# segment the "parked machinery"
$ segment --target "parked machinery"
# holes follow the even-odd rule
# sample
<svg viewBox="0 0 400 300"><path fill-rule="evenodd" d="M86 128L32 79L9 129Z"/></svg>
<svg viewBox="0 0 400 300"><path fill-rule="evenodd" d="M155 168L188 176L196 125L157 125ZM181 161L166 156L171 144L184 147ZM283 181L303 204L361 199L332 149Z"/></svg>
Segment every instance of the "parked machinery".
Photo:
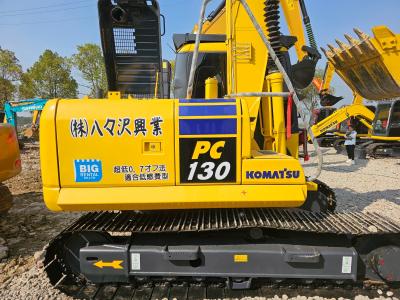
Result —
<svg viewBox="0 0 400 300"><path fill-rule="evenodd" d="M323 133L321 131L321 134L316 134L319 145L323 147L328 147L333 146L334 143L337 138L335 134L337 126L332 126L332 127L326 130L324 128ZM333 107L327 106L329 107L323 107L317 108L312 111L312 123L310 124L315 125L321 123L319 122L324 122L328 117L335 113L337 109Z"/></svg>
<svg viewBox="0 0 400 300"><path fill-rule="evenodd" d="M357 133L356 145L360 145L365 143L365 139L371 137L372 126L372 122L366 121L365 118L355 117L351 117L346 120L342 122L338 125L336 130L334 134L336 137L333 143L333 146L338 153L345 153L345 148L344 144L345 140L345 135L348 130L349 125L352 125ZM376 110L376 105L366 105L365 107L369 109L374 115ZM358 147L357 150L356 157L360 158L363 154L358 152Z"/></svg>
<svg viewBox="0 0 400 300"><path fill-rule="evenodd" d="M376 112L372 121L372 130L367 142L359 146L357 152L361 153L362 157L369 156L373 157L384 156L397 156L400 154L399 107L399 103L397 99L400 97L400 73L398 69L398 57L400 53L400 35L394 33L385 26L378 26L371 29L375 37L371 37L357 29L354 31L360 39L355 39L348 35L344 35L350 44L346 44L337 40L338 48L329 45L329 50L324 52L330 63L332 63L337 73L359 97L369 100L378 101Z"/></svg>
<svg viewBox="0 0 400 300"><path fill-rule="evenodd" d="M360 138L368 134L370 129L373 129L371 124L374 116L375 107L365 105L362 97L357 92L353 91L354 96L352 104L343 106L341 108L333 110L331 106L336 104L344 98L342 97L336 97L330 94L329 92L331 81L335 72L335 69L332 63L328 61L325 70L322 82L317 82L313 81L314 85L319 89L322 108L320 109L330 112L326 117L317 119L313 124L312 128L314 135L318 137L320 144L326 146L334 146L338 151L342 151L342 148L344 140L342 137L346 132L348 123L351 122L358 132L358 142L362 141Z"/></svg>
<svg viewBox="0 0 400 300"><path fill-rule="evenodd" d="M372 124L372 134L366 138L367 141L359 146L360 156L363 158L367 156L376 158L379 157L400 157L400 100L396 100L392 101L388 101L383 103L379 103L376 109L375 119Z"/></svg>
<svg viewBox="0 0 400 300"><path fill-rule="evenodd" d="M45 105L47 101L46 99L35 98L33 99L27 99L15 101L9 101L5 102L4 107L4 120L8 123L15 127L16 132L17 130L17 114L23 112L33 112L32 118L32 122L29 128L23 131L23 138L38 138L38 134L39 124L41 112Z"/></svg>
<svg viewBox="0 0 400 300"><path fill-rule="evenodd" d="M120 92L110 92L107 100L50 100L43 111L41 119L40 144L44 200L49 209L56 211L94 211L83 216L50 242L45 255L45 269L53 285L77 291L88 290L88 282L99 284L125 284L129 294L138 285L158 286L158 292L172 283L187 291L200 285L217 284L217 289L247 289L264 282L294 282L307 285L371 282L391 285L400 281L400 266L395 263L400 257L399 226L379 215L366 213L334 214L335 196L328 186L316 180L318 173L307 177L298 160L297 107L304 120L305 114L300 105L294 87L305 88L312 80L319 57L303 1L253 0L227 1L205 27L209 33L203 33L204 10L208 0L203 1L201 16L195 34L178 35L173 39L177 50L174 99L135 99L129 96L137 92L126 82L137 83L144 73L158 96L161 67L161 53L156 51L150 53L146 43L156 43L159 37L160 15L157 1L123 0L118 1L100 0L100 16L112 16L108 31L102 28L102 38L111 41L108 45L115 70L108 84L119 84ZM280 33L279 2L285 14L291 36L284 36ZM292 66L287 50L295 45L300 61ZM147 56L154 56L152 74L142 65ZM306 46L303 26L308 30L311 48ZM320 160L321 152L313 138Z"/></svg>
<svg viewBox="0 0 400 300"><path fill-rule="evenodd" d="M5 180L9 179L17 175L21 172L21 163L19 150L18 146L18 142L15 130L13 126L9 124L0 123L0 189L0 214L6 213L12 206L12 195L10 191L6 185L2 184Z"/></svg>

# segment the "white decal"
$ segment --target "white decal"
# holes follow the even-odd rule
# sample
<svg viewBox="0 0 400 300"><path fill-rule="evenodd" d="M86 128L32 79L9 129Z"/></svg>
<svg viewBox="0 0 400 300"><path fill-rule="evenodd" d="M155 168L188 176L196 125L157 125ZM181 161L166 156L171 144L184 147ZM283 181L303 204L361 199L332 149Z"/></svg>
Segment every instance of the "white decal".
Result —
<svg viewBox="0 0 400 300"><path fill-rule="evenodd" d="M206 181L210 179L215 175L215 179L219 181L225 179L228 175L230 171L231 167L231 166L230 162L225 161L218 165L214 173L214 170L216 166L217 165L213 162L206 162L201 165L200 168L202 173L198 174L197 175L197 179L202 181ZM192 181L193 180L197 170L198 162L193 162L195 163L190 164L190 172L188 176L188 181Z"/></svg>
<svg viewBox="0 0 400 300"><path fill-rule="evenodd" d="M342 261L342 273L345 274L350 274L352 269L352 257L350 256L343 256Z"/></svg>
<svg viewBox="0 0 400 300"><path fill-rule="evenodd" d="M132 253L131 256L131 270L133 271L137 271L141 269L141 260L140 253Z"/></svg>

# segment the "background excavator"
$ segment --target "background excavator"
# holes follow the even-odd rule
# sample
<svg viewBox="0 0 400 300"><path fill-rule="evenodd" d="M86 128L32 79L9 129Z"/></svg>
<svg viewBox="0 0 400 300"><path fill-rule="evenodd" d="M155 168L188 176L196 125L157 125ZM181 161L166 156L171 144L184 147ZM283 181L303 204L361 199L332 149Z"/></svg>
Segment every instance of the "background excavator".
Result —
<svg viewBox="0 0 400 300"><path fill-rule="evenodd" d="M4 121L14 126L18 136L18 129L17 114L23 112L32 112L32 121L29 127L25 129L22 133L22 139L28 139L32 138L37 140L39 136L39 127L41 111L42 111L47 101L46 99L36 98L31 99L26 99L15 101L8 101L4 103ZM24 142L20 140L20 143Z"/></svg>
<svg viewBox="0 0 400 300"><path fill-rule="evenodd" d="M364 105L362 97L353 91L354 98L352 104L343 106L338 109L332 106L339 103L344 97L337 97L331 94L330 89L331 83L335 70L331 62L327 62L323 77L320 81L317 77L313 80L313 84L319 93L320 99L319 103L321 107L315 110L312 129L320 145L327 147L333 146L340 152L343 150L344 136L350 123L351 123L357 132L358 143L365 142L360 138L369 136L369 132L372 128L371 124L374 117L375 106L371 105Z"/></svg>
<svg viewBox="0 0 400 300"><path fill-rule="evenodd" d="M201 285L213 285L220 289L248 289L267 282L294 282L307 285L376 283L391 285L400 282L400 266L395 263L400 257L400 226L376 214L361 213L335 214L335 197L329 187L316 179L318 173L306 176L298 158L298 112L306 121L306 114L295 91L311 84L319 57L304 1L268 0L227 0L206 20L205 13L208 0L203 1L199 21L193 33L174 35L174 42L177 52L173 99L168 99L168 87L161 52L162 19L157 1L125 0L99 0L101 35L110 89L107 99L58 99L47 102L41 117L40 146L44 201L49 209L56 211L92 211L76 221L51 241L46 250L44 264L51 283L69 291L90 291L92 283L115 288L115 293L135 293L137 286L147 286L144 292L155 298L171 297L169 286L174 285L188 297ZM280 8L282 8L291 36L283 36L280 31ZM292 65L288 51L294 45L299 60ZM312 138L321 167L322 155L309 127L307 132ZM308 33L310 46L307 46L304 27Z"/></svg>
<svg viewBox="0 0 400 300"><path fill-rule="evenodd" d="M371 37L357 29L354 30L359 39L355 39L349 35L345 35L349 45L337 40L338 48L328 45L330 50L323 50L329 62L338 74L354 92L355 97L352 105L347 108L356 108L353 113L348 111L348 116L356 116L363 124L371 129L370 135L366 139L367 141L356 148L359 158L385 156L400 156L400 104L399 100L400 94L400 76L397 59L400 52L400 35L394 33L385 26L376 26L372 30L374 36ZM378 101L375 114L367 109L362 103L362 99ZM328 122L339 117L333 116Z"/></svg>
<svg viewBox="0 0 400 300"><path fill-rule="evenodd" d="M11 124L0 123L0 189L0 215L6 213L12 206L12 202L13 198L11 193L7 186L1 183L17 175L21 172L21 164L20 155L17 137L15 129Z"/></svg>

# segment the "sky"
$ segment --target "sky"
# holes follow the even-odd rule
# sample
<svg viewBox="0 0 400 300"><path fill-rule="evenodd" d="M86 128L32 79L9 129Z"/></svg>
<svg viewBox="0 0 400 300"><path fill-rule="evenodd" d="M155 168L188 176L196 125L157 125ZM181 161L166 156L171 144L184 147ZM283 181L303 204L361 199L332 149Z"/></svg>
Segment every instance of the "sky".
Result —
<svg viewBox="0 0 400 300"><path fill-rule="evenodd" d="M24 69L29 68L38 58L44 50L50 49L64 56L71 56L76 50L76 46L85 43L100 43L96 0L44 0L40 1L24 0L0 0L0 47L14 51ZM318 45L325 47L329 43L334 43L335 37L345 41L342 34L347 33L353 34L352 29L356 27L370 34L372 27L378 25L387 25L395 32L400 32L400 19L398 15L400 8L400 0L306 0L306 3ZM190 32L198 19L201 0L159 0L161 12L166 17L166 35L162 38L163 44L163 57L167 59L173 59L174 53L169 47L172 43L172 34ZM333 83L337 96L344 96L347 102L351 102L352 98L351 92L339 78L335 76ZM213 0L210 5L209 11L219 4L220 0ZM324 68L326 60L322 59L318 67ZM79 74L73 73L80 83L84 84L79 78ZM81 86L81 92L84 93L84 87Z"/></svg>

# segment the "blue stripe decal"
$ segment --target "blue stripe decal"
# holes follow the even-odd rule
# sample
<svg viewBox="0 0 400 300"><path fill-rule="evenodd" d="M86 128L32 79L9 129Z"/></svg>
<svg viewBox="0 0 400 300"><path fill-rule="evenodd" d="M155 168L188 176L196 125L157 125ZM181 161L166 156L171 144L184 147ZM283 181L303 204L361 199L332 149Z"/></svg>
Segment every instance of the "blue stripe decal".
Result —
<svg viewBox="0 0 400 300"><path fill-rule="evenodd" d="M237 101L234 99L180 99L179 102L182 103L234 103Z"/></svg>
<svg viewBox="0 0 400 300"><path fill-rule="evenodd" d="M180 132L181 135L196 135L217 134L237 134L237 119L191 119L189 120L179 120Z"/></svg>
<svg viewBox="0 0 400 300"><path fill-rule="evenodd" d="M220 106L180 106L179 108L179 112L180 116L236 116L236 105L222 105Z"/></svg>

